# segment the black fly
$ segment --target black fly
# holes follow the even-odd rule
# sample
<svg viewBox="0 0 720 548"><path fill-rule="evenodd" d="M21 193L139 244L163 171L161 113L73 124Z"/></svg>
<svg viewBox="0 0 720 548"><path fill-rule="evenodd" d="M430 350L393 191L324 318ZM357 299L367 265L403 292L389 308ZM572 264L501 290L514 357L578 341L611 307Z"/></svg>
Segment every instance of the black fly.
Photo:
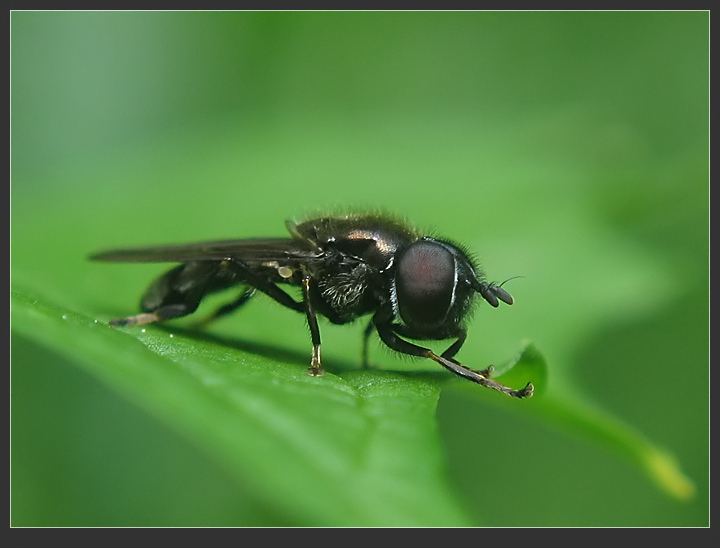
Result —
<svg viewBox="0 0 720 548"><path fill-rule="evenodd" d="M467 379L517 398L531 397L534 391L531 383L521 390L514 390L491 379L492 366L482 371L472 370L453 359L466 339L464 321L478 293L495 308L501 301L512 305L512 296L500 286L484 281L481 273L463 250L448 242L421 235L408 226L379 215L348 215L314 218L299 223L286 222L291 238L245 239L103 252L90 257L95 260L137 262L181 262L152 283L140 302L143 313L112 321L111 325L145 324L185 316L194 312L205 295L234 286L242 286L242 291L236 299L216 310L209 320L228 314L244 304L259 290L281 304L306 315L313 345L309 374L322 376L321 343L317 315L323 315L335 324L345 324L370 313L373 317L364 332L363 357L366 362L368 338L374 328L386 346L401 353L428 358ZM457 339L441 355L410 342L405 338L421 340ZM284 284L301 287L302 299L298 302L280 287Z"/></svg>

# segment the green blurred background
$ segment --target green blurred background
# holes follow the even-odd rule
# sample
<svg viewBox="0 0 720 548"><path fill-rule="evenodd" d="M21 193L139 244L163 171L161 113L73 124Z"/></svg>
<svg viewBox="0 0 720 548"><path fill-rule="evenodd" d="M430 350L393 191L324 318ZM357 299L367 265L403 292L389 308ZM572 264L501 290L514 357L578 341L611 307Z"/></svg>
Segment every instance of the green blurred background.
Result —
<svg viewBox="0 0 720 548"><path fill-rule="evenodd" d="M430 232L461 241L476 253L492 281L521 275L507 284L518 304L476 313L462 357L478 367L507 360L529 338L546 354L553 389L569 391L615 415L673 453L696 486L695 498L681 502L666 496L617 454L520 414L478 400L467 387L454 385L443 392L437 412L452 486L476 523L500 526L704 526L708 524L709 428L708 276L709 14L705 12L285 12L12 12L11 17L11 233L13 282L33 287L56 302L103 317L132 313L143 286L159 269L147 265L103 267L85 261L89 253L107 247L282 234L284 219L332 208L380 208L402 214ZM255 499L207 454L64 358L22 334L12 339L12 524L19 525L282 525L293 523L276 508ZM356 360L361 327L323 327L326 360ZM281 345L306 352L308 335L300 324L282 325ZM218 329L277 343L278 333L259 332L237 318ZM377 346L372 350L388 369L404 365Z"/></svg>

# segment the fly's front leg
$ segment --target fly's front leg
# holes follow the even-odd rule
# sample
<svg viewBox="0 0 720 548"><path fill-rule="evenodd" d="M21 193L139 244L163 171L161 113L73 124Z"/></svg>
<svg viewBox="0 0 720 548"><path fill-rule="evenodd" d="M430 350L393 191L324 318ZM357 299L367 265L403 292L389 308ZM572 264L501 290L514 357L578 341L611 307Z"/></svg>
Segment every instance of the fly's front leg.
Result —
<svg viewBox="0 0 720 548"><path fill-rule="evenodd" d="M308 373L313 376L322 376L324 372L321 367L322 363L321 354L321 342L319 328L316 313L312 302L311 291L312 277L304 271L302 281L302 289L306 315L311 334L311 338L313 345L311 364Z"/></svg>
<svg viewBox="0 0 720 548"><path fill-rule="evenodd" d="M457 333L457 340L447 349L442 353L442 357L448 359L452 359L457 353L465 342L467 336L466 331L462 330Z"/></svg>
<svg viewBox="0 0 720 548"><path fill-rule="evenodd" d="M458 375L486 387L503 393L512 397L521 398L532 397L534 389L532 383L528 383L524 389L516 390L505 386L489 377L492 367L482 371L477 371L463 365L453 359L452 355L458 351L465 339L464 335L460 336L456 342L441 355L437 355L432 350L411 343L400 337L396 331L397 327L392 323L389 311L381 309L374 316L373 321L381 339L387 346L399 352L420 357L424 357L432 360Z"/></svg>
<svg viewBox="0 0 720 548"><path fill-rule="evenodd" d="M463 345L467 337L467 334L465 330L460 330L457 335L458 339L447 349L441 354L440 358L450 361L460 367L465 368L454 357ZM485 369L477 372L479 374L489 379L492 375L494 368L491 364Z"/></svg>

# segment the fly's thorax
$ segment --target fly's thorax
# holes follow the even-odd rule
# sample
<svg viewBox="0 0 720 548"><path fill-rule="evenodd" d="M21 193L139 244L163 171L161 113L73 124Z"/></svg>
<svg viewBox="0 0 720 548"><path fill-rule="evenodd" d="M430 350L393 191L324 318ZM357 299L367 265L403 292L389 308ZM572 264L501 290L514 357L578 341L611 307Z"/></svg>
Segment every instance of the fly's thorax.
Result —
<svg viewBox="0 0 720 548"><path fill-rule="evenodd" d="M295 236L313 243L316 247L327 251L334 250L357 258L364 261L374 268L382 271L390 265L398 249L409 244L418 239L416 232L411 228L395 220L376 215L351 215L340 217L322 217L308 220L292 226L291 231Z"/></svg>
<svg viewBox="0 0 720 548"><path fill-rule="evenodd" d="M326 260L319 264L311 265L309 272L313 281L313 289L319 311L335 323L346 323L375 310L378 305L377 293L385 291L378 285L383 283L383 279L376 268L366 262L346 254L331 250L327 253Z"/></svg>

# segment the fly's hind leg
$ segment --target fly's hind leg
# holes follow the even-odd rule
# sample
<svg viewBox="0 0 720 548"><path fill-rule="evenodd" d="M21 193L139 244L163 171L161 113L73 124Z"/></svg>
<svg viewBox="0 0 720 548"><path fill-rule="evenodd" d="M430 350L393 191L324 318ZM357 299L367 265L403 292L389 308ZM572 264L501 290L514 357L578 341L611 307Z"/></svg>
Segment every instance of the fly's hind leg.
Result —
<svg viewBox="0 0 720 548"><path fill-rule="evenodd" d="M221 267L220 263L200 262L193 262L177 266L156 279L150 286L142 298L140 307L143 313L109 321L110 326L140 325L163 321L181 317L191 314L197 309L202 298L208 293L215 289L216 279L216 274Z"/></svg>
<svg viewBox="0 0 720 548"><path fill-rule="evenodd" d="M109 321L109 326L141 325L152 323L180 317L190 314L197 308L197 305L191 309L185 304L174 304L163 306L152 312L148 312Z"/></svg>
<svg viewBox="0 0 720 548"><path fill-rule="evenodd" d="M151 323L159 321L158 317L153 313L144 313L123 318L115 319L109 321L109 325L114 327L116 326L135 325L139 325Z"/></svg>
<svg viewBox="0 0 720 548"><path fill-rule="evenodd" d="M237 299L218 308L212 314L196 323L193 327L197 329L202 329L212 322L221 317L232 313L246 303L255 294L256 290L254 287L247 287Z"/></svg>

